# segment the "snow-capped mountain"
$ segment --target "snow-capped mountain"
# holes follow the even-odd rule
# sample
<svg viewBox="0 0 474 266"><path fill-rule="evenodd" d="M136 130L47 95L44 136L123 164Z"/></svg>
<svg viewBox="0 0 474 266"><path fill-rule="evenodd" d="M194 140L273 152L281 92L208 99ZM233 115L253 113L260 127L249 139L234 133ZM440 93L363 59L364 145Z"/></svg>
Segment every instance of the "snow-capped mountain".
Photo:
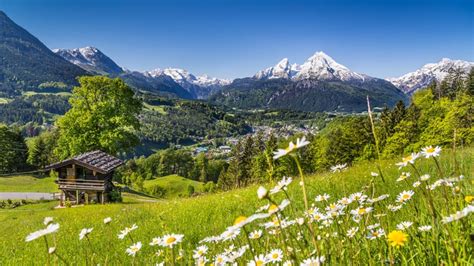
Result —
<svg viewBox="0 0 474 266"><path fill-rule="evenodd" d="M214 78L210 77L207 75L196 76L190 73L186 70L177 68L167 68L162 70L160 69L156 69L148 72L151 76L166 75L170 77L174 80L179 84L183 86L188 86L192 84L204 87L217 86L222 86L230 84L230 80Z"/></svg>
<svg viewBox="0 0 474 266"><path fill-rule="evenodd" d="M196 76L183 69L175 68L157 69L150 71L140 72L128 70L119 66L111 59L103 53L97 48L88 46L88 47L72 49L54 49L53 52L70 62L92 73L103 75L120 76L136 87L142 89L148 89L159 90L161 84L165 91L169 91L173 89L179 92L177 94L192 98L204 99L224 86L230 84L231 80L213 78L206 75ZM185 95L181 90L185 89L190 95ZM173 85L170 81L170 79L176 83Z"/></svg>
<svg viewBox="0 0 474 266"><path fill-rule="evenodd" d="M207 98L211 94L218 90L224 86L230 84L231 81L223 79L213 78L206 75L196 76L190 73L186 70L177 68L167 68L165 69L157 69L150 71L143 72L145 73L143 74L152 77L157 77L165 75L171 78L194 96L199 99Z"/></svg>
<svg viewBox="0 0 474 266"><path fill-rule="evenodd" d="M296 80L310 79L325 80L356 81L363 81L370 77L354 72L342 65L338 63L328 55L321 51L319 51L305 61L302 65L294 64L290 65L289 59L285 58L274 66L261 71L254 75L254 78L259 79L271 79L280 78Z"/></svg>
<svg viewBox="0 0 474 266"><path fill-rule="evenodd" d="M284 58L278 63L274 66L258 72L254 77L258 79L266 79L283 78L287 79L293 77L297 70L298 65L294 64L296 65L291 66L288 59Z"/></svg>
<svg viewBox="0 0 474 266"><path fill-rule="evenodd" d="M115 76L120 74L124 72L122 68L119 66L111 59L103 53L97 48L88 46L88 47L79 48L71 49L52 49L53 52L59 55L68 61L88 71L100 74L107 74Z"/></svg>
<svg viewBox="0 0 474 266"><path fill-rule="evenodd" d="M469 72L472 67L474 67L474 62L470 62L461 60L452 60L447 58L443 58L442 60L436 63L430 63L425 65L421 68L413 72L408 73L400 77L396 78L388 78L387 80L406 93L412 93L421 88L428 86L432 81L440 82L451 72L457 69L459 69L466 73Z"/></svg>

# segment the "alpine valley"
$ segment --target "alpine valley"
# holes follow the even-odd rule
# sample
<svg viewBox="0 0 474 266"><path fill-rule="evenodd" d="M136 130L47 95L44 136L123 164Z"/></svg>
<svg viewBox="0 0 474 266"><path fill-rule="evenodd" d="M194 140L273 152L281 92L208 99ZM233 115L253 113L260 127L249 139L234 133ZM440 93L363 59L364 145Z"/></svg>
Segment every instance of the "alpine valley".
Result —
<svg viewBox="0 0 474 266"><path fill-rule="evenodd" d="M323 52L317 52L300 65L291 63L285 58L272 67L259 71L253 76L229 80L216 78L205 75L197 76L183 69L175 68L156 69L142 72L128 70L120 66L105 54L95 47L50 50L39 40L15 23L4 13L0 12L0 97L11 100L29 93L68 93L77 83L75 78L82 75L103 75L121 78L139 93L167 98L208 100L211 104L222 105L242 109L288 109L297 111L358 112L366 110L366 98L369 97L374 107L394 106L399 100L408 103L410 94L434 81L439 82L449 73L456 70L468 71L474 63L465 61L444 59L435 64L427 64L420 69L397 78L381 79L352 71Z"/></svg>

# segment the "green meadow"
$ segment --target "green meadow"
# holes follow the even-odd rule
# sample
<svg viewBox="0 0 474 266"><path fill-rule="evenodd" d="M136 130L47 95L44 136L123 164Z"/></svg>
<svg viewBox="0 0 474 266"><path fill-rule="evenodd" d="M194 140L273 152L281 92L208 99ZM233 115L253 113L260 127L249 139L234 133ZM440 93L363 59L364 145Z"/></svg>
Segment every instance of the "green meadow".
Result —
<svg viewBox="0 0 474 266"><path fill-rule="evenodd" d="M203 183L201 182L185 178L178 175L169 175L162 177L158 177L154 179L144 181L144 188L146 191L156 186L162 187L165 192L164 197L169 198L174 198L182 196L186 196L188 191L188 187L191 186L193 187L193 191L198 193L203 191Z"/></svg>
<svg viewBox="0 0 474 266"><path fill-rule="evenodd" d="M372 198L384 194L391 195L386 199L370 206L375 209L358 223L351 220L349 212L358 205L349 205L343 218L327 227L316 221L312 221L313 231L293 225L287 229L266 229L258 225L272 219L257 221L244 227L240 235L233 240L206 244L209 248L205 257L211 262L227 248L233 244L236 248L250 244L256 256L276 249L283 250L284 260L295 257L300 262L307 257L324 256L324 260L330 264L344 264L349 263L376 265L389 264L432 265L436 263L466 265L472 264L473 257L469 234L473 232L473 219L466 218L445 224L439 220L467 206L466 196L473 195L473 162L474 148L457 151L456 157L452 152L442 152L438 162L446 177L458 177L462 173L464 178L450 187L440 187L431 192L435 207L438 211L438 219L434 221L422 187L413 188L412 184L417 180L413 169L406 168L412 175L402 182L397 182L401 172L395 164L395 160L380 161L384 181L380 176L372 176L371 172L377 172L377 162L360 162L338 173L325 172L305 177L305 182L310 204L322 210L327 205L356 192L362 192ZM0 265L92 264L109 265L125 264L153 265L164 261L168 264L188 265L194 264L193 251L203 238L220 234L240 216L249 216L268 201L258 199L256 193L258 186L252 186L247 188L189 198L152 201L127 200L127 194L123 204L90 205L54 210L55 203L43 203L25 206L10 210L0 210ZM300 210L304 209L300 180L296 177L286 192L291 200L291 206L274 216L283 220L304 217ZM46 217L51 217L61 226L57 232L47 236L49 247L56 247L54 254L48 255L45 248L45 242L41 238L25 243L25 237L30 233L45 227L42 220ZM410 221L416 224L406 230L406 239L397 247L389 245L387 236L402 221ZM172 248L150 246L151 239L170 233L184 234L183 241ZM439 179L438 169L432 159L419 158L415 163L418 172L432 176L427 184ZM396 204L397 195L404 190L415 190L413 198L395 213L387 209L388 204ZM383 236L369 239L366 235L371 233L365 227L377 223L386 231ZM251 240L241 235L256 229L263 230L262 240ZM140 241L143 246L134 256L129 256L125 251L131 244ZM121 230L134 224L139 227L122 240L117 237ZM238 261L240 265L254 260L249 250ZM84 228L94 228L84 240L79 240L79 232ZM347 237L345 232L354 227L361 228L354 238ZM424 224L434 227L430 232L420 233L416 227ZM278 203L287 197L281 192L271 196L271 200ZM315 197L326 193L331 197L325 202L316 202ZM113 220L107 225L102 221L108 216ZM313 248L312 233L314 233L317 246ZM268 190L276 184L265 184ZM297 230L301 230L302 236L297 237ZM279 237L286 234L286 241Z"/></svg>
<svg viewBox="0 0 474 266"><path fill-rule="evenodd" d="M9 176L0 176L0 192L58 192L57 184L54 183L54 178L48 176L44 177L40 177L31 175L11 175Z"/></svg>

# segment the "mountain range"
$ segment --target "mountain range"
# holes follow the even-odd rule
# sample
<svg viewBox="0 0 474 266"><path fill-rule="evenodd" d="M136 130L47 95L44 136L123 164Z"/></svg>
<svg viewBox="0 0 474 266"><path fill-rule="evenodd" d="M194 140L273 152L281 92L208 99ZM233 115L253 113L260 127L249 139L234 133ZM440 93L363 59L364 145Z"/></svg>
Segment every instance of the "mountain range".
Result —
<svg viewBox="0 0 474 266"><path fill-rule="evenodd" d="M75 77L83 75L104 75L121 78L137 90L158 95L190 99L208 99L212 102L242 108L281 108L311 111L356 111L365 110L366 96L371 96L374 106L394 105L399 100L408 101L407 95L427 85L433 81L439 81L455 69L470 70L474 63L465 61L444 59L435 64L428 64L416 71L397 78L381 79L352 71L323 52L317 52L301 64L291 64L287 58L283 59L274 66L258 71L253 77L239 78L232 81L224 79L212 78L206 75L197 76L183 69L175 68L167 68L141 72L128 70L118 65L109 57L94 47L50 50L38 39L16 24L4 13L0 11L0 74L0 97L20 95L23 91L38 90L51 87L70 88L77 84Z"/></svg>
<svg viewBox="0 0 474 266"><path fill-rule="evenodd" d="M419 69L413 72L408 73L397 78L388 78L387 80L402 90L406 93L412 93L419 89L425 87L434 81L437 82L441 82L451 72L459 70L463 72L468 73L470 69L474 67L474 62L470 62L461 60L453 60L446 58L444 58L437 63L430 63L425 65Z"/></svg>
<svg viewBox="0 0 474 266"><path fill-rule="evenodd" d="M210 98L210 101L240 108L279 108L306 111L362 111L367 109L366 96L371 97L373 106L392 106L401 100L408 103L408 96L401 91L388 81L357 73L338 63L332 58L323 52L317 52L300 65L291 64L286 57L273 66L258 72L252 77L235 80Z"/></svg>
<svg viewBox="0 0 474 266"><path fill-rule="evenodd" d="M58 82L62 82L72 85L76 84L76 77L82 75L86 75L87 71L75 65L68 62L54 53L36 38L11 20L4 12L0 11L0 97L7 96L18 95L21 91L34 89L44 83L53 81Z"/></svg>

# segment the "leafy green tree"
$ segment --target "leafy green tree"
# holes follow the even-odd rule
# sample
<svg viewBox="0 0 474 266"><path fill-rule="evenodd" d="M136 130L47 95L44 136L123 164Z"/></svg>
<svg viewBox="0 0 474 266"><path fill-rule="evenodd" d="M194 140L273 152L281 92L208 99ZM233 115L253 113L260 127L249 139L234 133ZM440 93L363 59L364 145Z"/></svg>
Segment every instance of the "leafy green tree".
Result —
<svg viewBox="0 0 474 266"><path fill-rule="evenodd" d="M474 66L470 71L468 76L466 80L466 86L465 84L467 94L471 96L474 96Z"/></svg>
<svg viewBox="0 0 474 266"><path fill-rule="evenodd" d="M38 137L31 140L28 146L28 157L27 162L30 164L39 168L44 168L48 163L48 158L46 149L46 145L43 139Z"/></svg>
<svg viewBox="0 0 474 266"><path fill-rule="evenodd" d="M198 176L198 180L205 183L206 182L208 181L208 169L209 161L205 154L203 153L201 153L196 157L195 162L195 170Z"/></svg>
<svg viewBox="0 0 474 266"><path fill-rule="evenodd" d="M27 147L25 143L24 139L21 134L18 130L12 129L4 125L0 124L0 173L8 173L17 172L21 170L24 170L27 166L26 162L27 158Z"/></svg>
<svg viewBox="0 0 474 266"><path fill-rule="evenodd" d="M138 144L138 137L134 134L139 128L139 124L138 115L142 108L141 102L135 98L133 90L120 79L111 79L107 77L99 76L93 77L81 77L78 79L80 86L74 88L73 94L69 100L71 108L63 117L59 118L57 122L60 132L60 136L58 142L57 154L61 159L84 152L97 149L113 154L117 154L128 150Z"/></svg>

